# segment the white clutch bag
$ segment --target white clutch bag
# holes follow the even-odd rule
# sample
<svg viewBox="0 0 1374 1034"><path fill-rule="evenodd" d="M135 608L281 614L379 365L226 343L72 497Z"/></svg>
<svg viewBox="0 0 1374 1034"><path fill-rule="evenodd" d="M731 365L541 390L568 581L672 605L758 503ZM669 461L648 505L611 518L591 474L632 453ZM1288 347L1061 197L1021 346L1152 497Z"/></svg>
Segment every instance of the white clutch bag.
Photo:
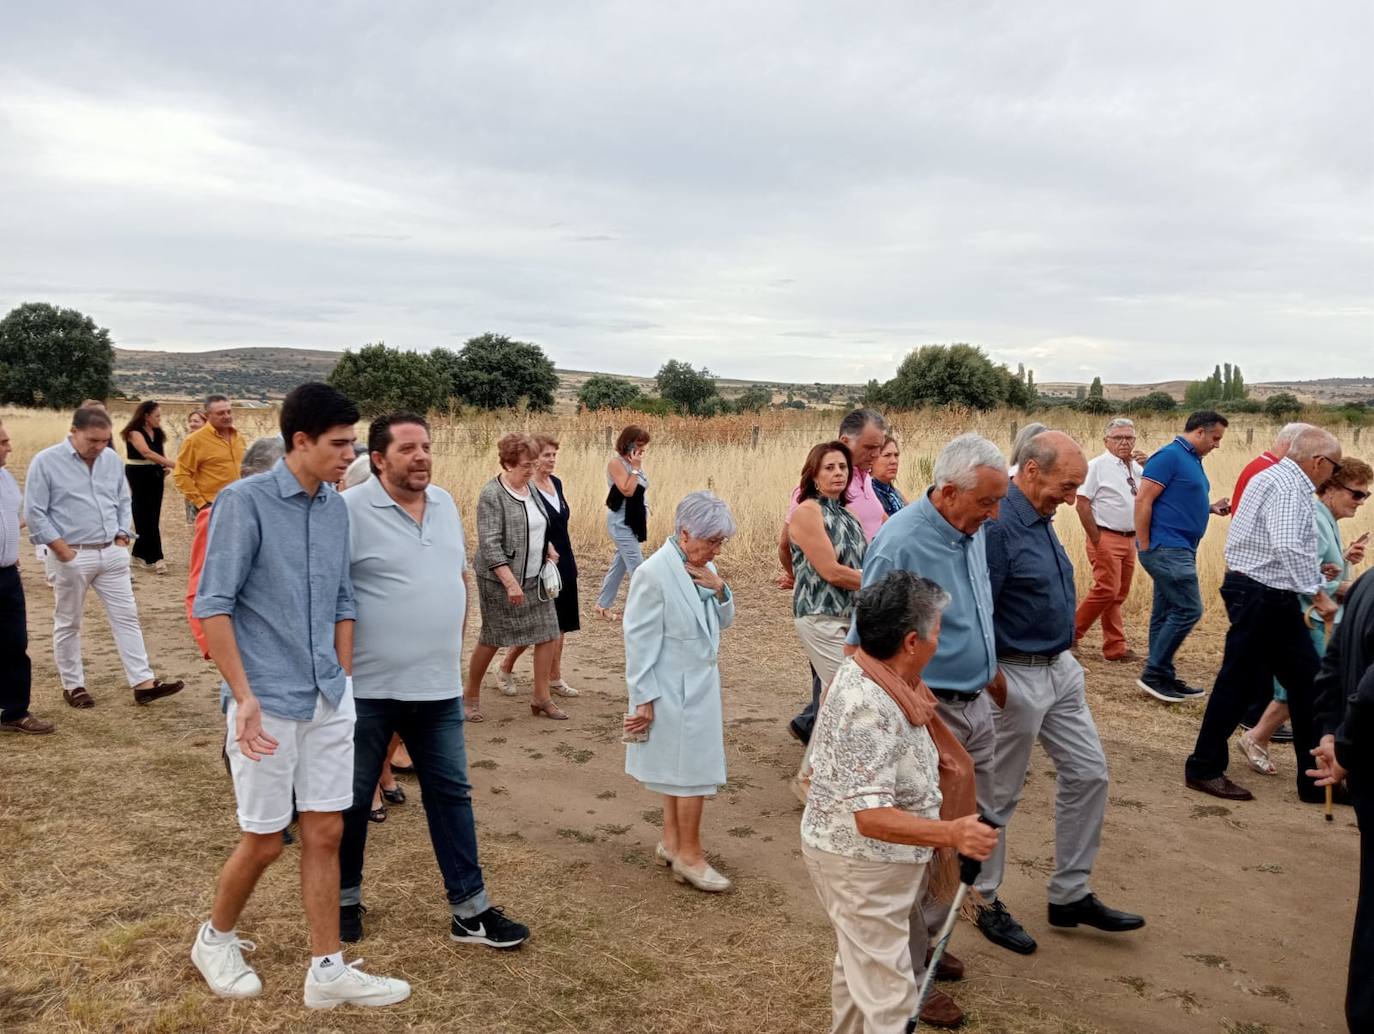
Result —
<svg viewBox="0 0 1374 1034"><path fill-rule="evenodd" d="M547 599L555 599L562 590L562 580L556 564L546 560L540 572L540 578L542 590Z"/></svg>

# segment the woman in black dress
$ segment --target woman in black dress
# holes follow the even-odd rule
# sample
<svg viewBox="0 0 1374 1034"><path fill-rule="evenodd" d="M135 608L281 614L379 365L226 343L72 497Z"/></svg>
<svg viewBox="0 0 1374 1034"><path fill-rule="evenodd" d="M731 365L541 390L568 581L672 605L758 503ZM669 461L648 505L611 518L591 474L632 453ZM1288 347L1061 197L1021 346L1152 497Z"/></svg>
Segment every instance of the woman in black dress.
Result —
<svg viewBox="0 0 1374 1034"><path fill-rule="evenodd" d="M159 526L162 507L164 478L175 462L165 455L165 439L159 403L148 399L139 405L121 433L127 449L126 477L130 487L134 528L136 535L131 552L133 558L160 574L167 574L167 566L164 559Z"/></svg>
<svg viewBox="0 0 1374 1034"><path fill-rule="evenodd" d="M551 670L550 692L565 697L576 697L580 693L563 679L561 668L561 660L566 633L580 631L580 621L577 591L577 569L569 534L570 507L565 497L561 480L552 473L556 466L559 442L549 434L535 434L534 439L539 450L536 471L530 483L542 494L549 520L548 539L558 553L557 566L563 587L554 601L560 633L555 648ZM508 650L497 675L498 688L504 696L519 695L513 680L514 663L527 647L517 646Z"/></svg>

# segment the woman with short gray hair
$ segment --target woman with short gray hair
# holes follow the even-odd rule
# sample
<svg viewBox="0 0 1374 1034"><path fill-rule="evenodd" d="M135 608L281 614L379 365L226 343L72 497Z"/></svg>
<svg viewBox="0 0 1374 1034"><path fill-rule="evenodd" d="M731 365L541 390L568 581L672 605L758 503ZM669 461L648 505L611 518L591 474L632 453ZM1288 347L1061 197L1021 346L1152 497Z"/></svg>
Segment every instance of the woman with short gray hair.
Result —
<svg viewBox="0 0 1374 1034"><path fill-rule="evenodd" d="M699 837L704 798L713 795L726 780L722 706L718 662L720 631L733 623L734 598L712 562L737 527L727 505L711 492L697 491L684 498L675 510L675 533L636 572L631 582L623 619L630 712L625 716L626 772L663 798L663 838L656 848L656 858L671 869L675 879L711 893L727 890L732 884L707 862Z"/></svg>
<svg viewBox="0 0 1374 1034"><path fill-rule="evenodd" d="M910 955L911 922L924 923L920 905L927 883L935 900L950 901L957 884L956 853L986 860L998 842L996 832L978 820L972 759L936 714L936 698L920 677L938 647L941 613L951 598L938 584L904 570L895 570L858 592L854 613L860 649L843 663L821 706L812 740L813 775L801 827L802 854L816 890L838 936L832 988L832 1030L903 1031L917 1007L918 989L914 975L926 962Z"/></svg>
<svg viewBox="0 0 1374 1034"><path fill-rule="evenodd" d="M1049 429L1047 425L1039 422L1032 422L1020 429L1013 442L1011 452L1010 464L1008 471L1010 477L1015 477L1033 439L1040 434Z"/></svg>

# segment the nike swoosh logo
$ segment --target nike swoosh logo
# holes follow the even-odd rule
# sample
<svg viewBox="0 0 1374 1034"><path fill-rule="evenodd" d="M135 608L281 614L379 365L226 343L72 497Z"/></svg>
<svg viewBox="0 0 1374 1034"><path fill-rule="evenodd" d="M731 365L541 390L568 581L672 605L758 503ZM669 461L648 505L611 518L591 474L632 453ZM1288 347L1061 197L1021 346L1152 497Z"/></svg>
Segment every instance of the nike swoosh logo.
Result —
<svg viewBox="0 0 1374 1034"><path fill-rule="evenodd" d="M485 937L486 935L485 927L483 923L479 923L475 930L469 929L464 924L464 929L470 934L477 937Z"/></svg>

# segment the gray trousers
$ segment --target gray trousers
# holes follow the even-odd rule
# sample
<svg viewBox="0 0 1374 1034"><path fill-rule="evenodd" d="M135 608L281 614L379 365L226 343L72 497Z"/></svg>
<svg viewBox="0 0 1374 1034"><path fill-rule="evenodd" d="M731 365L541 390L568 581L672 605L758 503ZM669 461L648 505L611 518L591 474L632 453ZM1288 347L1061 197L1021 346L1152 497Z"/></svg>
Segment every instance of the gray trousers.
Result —
<svg viewBox="0 0 1374 1034"><path fill-rule="evenodd" d="M985 691L967 702L954 702L939 700L937 710L941 719L970 754L974 764L977 802L980 812L986 813L991 807L995 766L994 759L997 742L997 731L993 713L995 708ZM937 903L927 896L923 886L918 915L913 915L910 924L910 949L917 987L924 980L926 953L947 917L949 909L948 903Z"/></svg>
<svg viewBox="0 0 1374 1034"><path fill-rule="evenodd" d="M1007 684L1007 706L995 714L996 752L987 816L1001 827L998 846L983 866L975 887L987 901L995 899L1005 871L1007 830L1021 798L1028 775L1033 745L1038 738L1056 768L1055 834L1055 868L1047 889L1051 904L1069 904L1089 894L1089 877L1099 848L1108 795L1107 761L1085 697L1083 668L1067 650L1048 666L1002 665Z"/></svg>

